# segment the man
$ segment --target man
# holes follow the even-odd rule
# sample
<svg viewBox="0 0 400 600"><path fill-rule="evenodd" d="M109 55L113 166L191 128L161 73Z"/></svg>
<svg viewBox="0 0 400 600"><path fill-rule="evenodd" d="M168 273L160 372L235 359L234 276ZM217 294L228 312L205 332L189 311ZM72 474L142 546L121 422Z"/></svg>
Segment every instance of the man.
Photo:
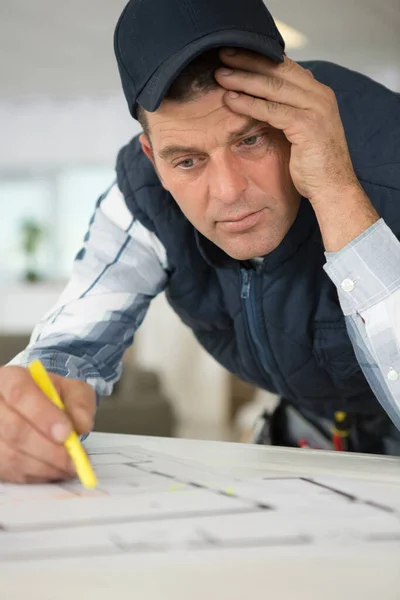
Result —
<svg viewBox="0 0 400 600"><path fill-rule="evenodd" d="M145 132L120 151L117 163L117 182L100 198L83 247L77 256L72 278L57 306L37 327L27 350L0 373L0 478L12 481L52 480L74 474L62 444L73 425L81 435L91 429L95 411L95 395L109 394L120 373L121 354L130 344L153 296L165 289L170 304L202 344L225 368L258 386L279 393L284 400L272 425L273 443L298 444L304 427L324 439L336 427L336 446L345 441L352 450L395 453L399 446L400 412L399 293L400 281L400 208L400 107L397 95L361 75L328 63L296 64L284 54L284 43L262 0L167 0L131 0L122 14L115 31L115 51L129 111L142 123ZM24 366L39 357L51 373L67 407L67 415L56 410L34 385Z"/></svg>

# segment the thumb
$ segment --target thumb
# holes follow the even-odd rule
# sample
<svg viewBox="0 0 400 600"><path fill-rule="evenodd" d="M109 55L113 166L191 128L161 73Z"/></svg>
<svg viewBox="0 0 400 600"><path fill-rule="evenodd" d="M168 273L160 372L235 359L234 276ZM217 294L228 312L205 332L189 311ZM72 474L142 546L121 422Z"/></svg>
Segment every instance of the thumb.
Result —
<svg viewBox="0 0 400 600"><path fill-rule="evenodd" d="M75 429L78 434L87 433L92 429L96 407L96 395L94 390L90 385L83 381L76 379L65 378L55 374L51 374L53 382L65 406L66 411L71 419Z"/></svg>

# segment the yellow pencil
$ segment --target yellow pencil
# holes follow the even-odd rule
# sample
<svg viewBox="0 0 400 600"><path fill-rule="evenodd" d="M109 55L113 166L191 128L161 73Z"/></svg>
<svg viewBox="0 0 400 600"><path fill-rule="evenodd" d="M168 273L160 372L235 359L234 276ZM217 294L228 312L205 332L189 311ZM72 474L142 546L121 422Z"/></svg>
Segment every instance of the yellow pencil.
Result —
<svg viewBox="0 0 400 600"><path fill-rule="evenodd" d="M72 431L64 444L67 451L75 466L77 474L82 484L87 488L95 488L97 484L97 479L86 453L81 444L76 432ZM45 395L49 398L51 402L61 410L65 410L65 407L52 382L45 368L39 360L36 360L29 365L29 370L35 382Z"/></svg>

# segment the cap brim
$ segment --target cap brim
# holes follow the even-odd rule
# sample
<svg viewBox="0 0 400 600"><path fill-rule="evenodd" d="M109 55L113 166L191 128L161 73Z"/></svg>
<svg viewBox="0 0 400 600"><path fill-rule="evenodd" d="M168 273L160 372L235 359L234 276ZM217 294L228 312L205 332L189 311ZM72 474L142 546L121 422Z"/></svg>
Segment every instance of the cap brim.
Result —
<svg viewBox="0 0 400 600"><path fill-rule="evenodd" d="M202 37L186 46L167 60L152 74L144 87L137 97L137 103L147 111L154 112L160 105L164 96L173 82L186 65L198 56L207 50L218 47L237 47L247 49L263 55L277 62L283 62L284 58L283 49L278 40L258 33L236 30L228 30L214 33ZM132 106L131 111L132 115L136 118L136 106Z"/></svg>

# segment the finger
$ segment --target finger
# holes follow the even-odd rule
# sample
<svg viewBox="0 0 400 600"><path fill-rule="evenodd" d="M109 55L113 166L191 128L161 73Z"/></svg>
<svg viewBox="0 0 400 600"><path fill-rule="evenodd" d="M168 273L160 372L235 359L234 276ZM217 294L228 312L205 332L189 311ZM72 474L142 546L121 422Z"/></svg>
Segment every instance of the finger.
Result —
<svg viewBox="0 0 400 600"><path fill-rule="evenodd" d="M81 434L89 432L92 428L96 407L96 394L92 387L85 382L77 379L70 379L62 377L56 375L52 375L52 379L62 399L66 409L72 420L77 433Z"/></svg>
<svg viewBox="0 0 400 600"><path fill-rule="evenodd" d="M35 458L28 456L14 448L10 447L2 440L0 440L0 480L15 483L45 482L65 480L71 478L71 474L68 473L51 466Z"/></svg>
<svg viewBox="0 0 400 600"><path fill-rule="evenodd" d="M243 92L249 95L291 106L301 109L317 108L318 104L318 97L294 84L279 77L267 74L258 74L247 71L235 69L222 69L215 71L215 77L218 83L223 87L227 89Z"/></svg>
<svg viewBox="0 0 400 600"><path fill-rule="evenodd" d="M49 399L39 388L33 380L28 370L24 368L8 366L0 369L0 379L1 385L0 392L5 402L44 435L58 443L63 443L72 431L72 424L66 412L59 409L51 403Z"/></svg>
<svg viewBox="0 0 400 600"><path fill-rule="evenodd" d="M0 395L0 440L11 448L44 463L48 466L63 474L75 475L75 469L67 453L65 447L51 441L36 429L18 413L11 408Z"/></svg>
<svg viewBox="0 0 400 600"><path fill-rule="evenodd" d="M226 65L235 68L260 74L268 74L278 76L295 84L307 91L315 90L318 84L310 70L305 69L296 62L285 56L283 63L278 63L266 57L248 50L225 48L220 51L221 58Z"/></svg>
<svg viewBox="0 0 400 600"><path fill-rule="evenodd" d="M290 127L296 119L300 119L298 110L285 104L280 104L276 102L272 102L244 94L239 94L231 90L224 95L224 100L231 111L251 117L262 122L269 123L272 127L284 131Z"/></svg>

